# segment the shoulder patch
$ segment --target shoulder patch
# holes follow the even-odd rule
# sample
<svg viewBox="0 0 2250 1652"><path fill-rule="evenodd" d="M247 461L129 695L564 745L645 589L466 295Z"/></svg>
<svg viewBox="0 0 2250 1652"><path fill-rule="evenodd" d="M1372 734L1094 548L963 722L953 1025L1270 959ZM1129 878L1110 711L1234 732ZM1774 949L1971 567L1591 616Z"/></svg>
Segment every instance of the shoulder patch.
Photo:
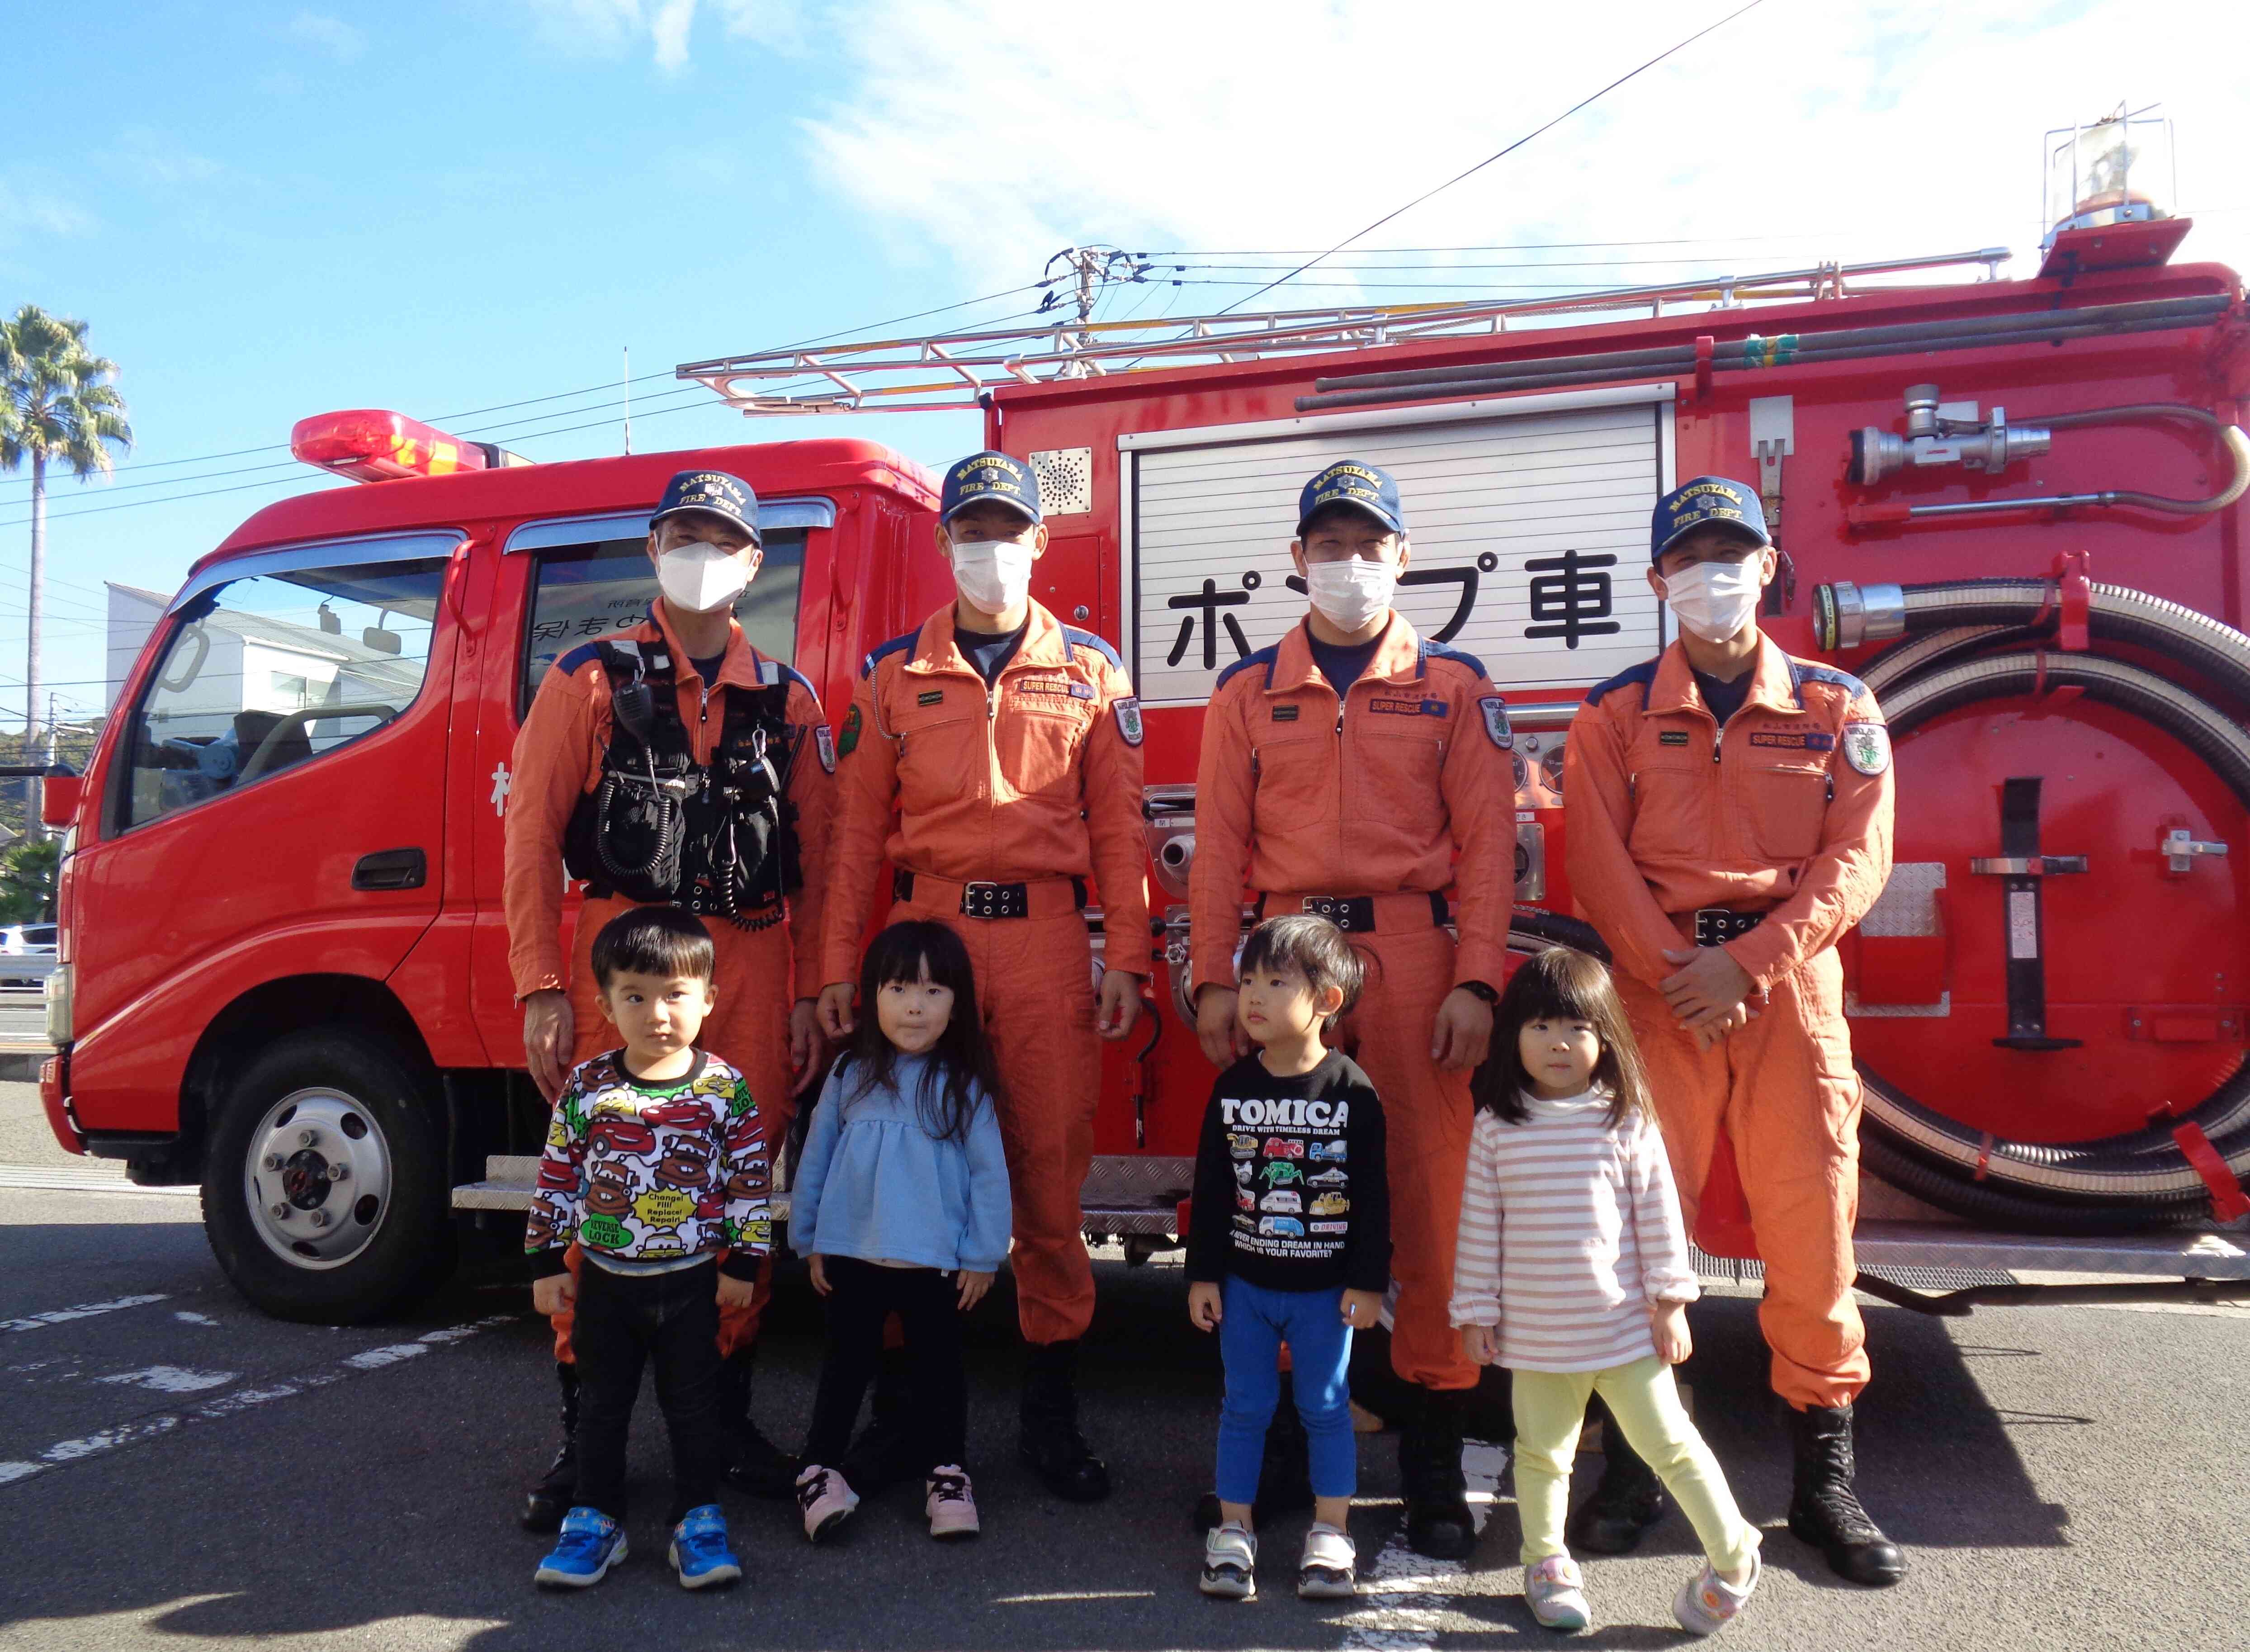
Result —
<svg viewBox="0 0 2250 1652"><path fill-rule="evenodd" d="M840 741L838 746L839 755L849 755L856 749L863 730L863 720L859 705L856 701L849 708L842 728Z"/></svg>
<svg viewBox="0 0 2250 1652"><path fill-rule="evenodd" d="M1887 726L1881 723L1867 721L1853 721L1844 723L1839 742L1844 755L1854 771L1867 777L1879 776L1889 766L1892 748Z"/></svg>
<svg viewBox="0 0 2250 1652"><path fill-rule="evenodd" d="M1256 651L1225 668L1213 685L1214 694L1237 674L1253 666L1260 667L1266 671L1269 682L1273 670L1278 660L1278 645L1272 645Z"/></svg>
<svg viewBox="0 0 2250 1652"><path fill-rule="evenodd" d="M827 724L823 722L815 724L813 731L817 754L825 771L832 776L835 770L837 754L832 732Z"/></svg>
<svg viewBox="0 0 2250 1652"><path fill-rule="evenodd" d="M889 654L910 648L919 640L919 629L886 640L864 657L860 674L863 679L872 675L877 664Z"/></svg>
<svg viewBox="0 0 2250 1652"><path fill-rule="evenodd" d="M1585 703L1598 706L1604 697L1611 692L1635 684L1641 688L1644 707L1660 663L1660 657L1634 666L1597 685L1587 693Z"/></svg>
<svg viewBox="0 0 2250 1652"><path fill-rule="evenodd" d="M1112 667L1122 671L1124 667L1121 657L1107 641L1095 633L1074 626L1064 626L1063 629L1066 642L1071 646L1090 648L1102 655Z"/></svg>
<svg viewBox="0 0 2250 1652"><path fill-rule="evenodd" d="M1112 702L1112 708L1120 735L1128 745L1137 748L1142 743L1143 727L1140 703L1137 697L1120 697Z"/></svg>
<svg viewBox="0 0 2250 1652"><path fill-rule="evenodd" d="M1464 666L1480 679L1488 675L1481 660L1476 656L1442 642L1425 639L1424 647L1426 655L1451 660Z"/></svg>
<svg viewBox="0 0 2250 1652"><path fill-rule="evenodd" d="M1486 731L1494 745L1501 750L1512 750L1514 743L1513 736L1504 700L1496 695L1480 697L1479 702Z"/></svg>
<svg viewBox="0 0 2250 1652"><path fill-rule="evenodd" d="M1842 688L1849 700L1855 700L1868 694L1864 683L1854 675L1835 668L1802 661L1791 657L1790 660L1792 685L1798 691L1798 701L1802 704L1802 685L1809 681Z"/></svg>

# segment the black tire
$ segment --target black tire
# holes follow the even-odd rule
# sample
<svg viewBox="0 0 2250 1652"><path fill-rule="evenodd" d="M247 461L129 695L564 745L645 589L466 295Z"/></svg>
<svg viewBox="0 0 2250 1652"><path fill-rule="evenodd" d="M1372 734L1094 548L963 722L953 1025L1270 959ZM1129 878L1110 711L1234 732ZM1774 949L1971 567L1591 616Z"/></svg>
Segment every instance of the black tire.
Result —
<svg viewBox="0 0 2250 1652"><path fill-rule="evenodd" d="M378 1317L440 1279L452 1261L452 1235L442 1122L434 1076L383 1038L356 1028L330 1026L291 1033L256 1054L217 1102L205 1164L202 1202L207 1241L228 1279L252 1303L273 1317L305 1323L353 1324ZM357 1248L338 1261L301 1261L284 1254L252 1205L245 1172L256 1136L284 1098L308 1092L328 1098L385 1150L390 1175ZM355 1206L346 1199L335 1206L342 1224L350 1223Z"/></svg>

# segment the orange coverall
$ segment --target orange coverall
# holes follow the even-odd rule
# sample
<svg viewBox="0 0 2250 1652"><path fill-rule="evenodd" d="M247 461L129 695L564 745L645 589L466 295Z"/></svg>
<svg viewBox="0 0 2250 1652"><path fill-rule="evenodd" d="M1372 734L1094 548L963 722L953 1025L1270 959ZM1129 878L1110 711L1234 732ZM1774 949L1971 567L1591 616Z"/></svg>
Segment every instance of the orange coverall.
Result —
<svg viewBox="0 0 2250 1652"><path fill-rule="evenodd" d="M1565 758L1567 862L1575 902L1613 950L1618 986L1639 1046L1690 1231L1720 1129L1731 1138L1766 1278L1760 1321L1771 1352L1771 1386L1795 1407L1846 1406L1868 1380L1863 1326L1852 1294L1860 1086L1853 1064L1836 944L1875 901L1890 873L1894 780L1881 712L1862 684L1845 673L1791 657L1762 637L1747 699L1722 729L1701 700L1682 645L1594 688L1570 728ZM1678 969L1662 952L1694 945L1694 912L1701 907L1767 914L1760 925L1723 948L1758 986L1755 1019L1706 1051L1678 1026L1658 985Z"/></svg>
<svg viewBox="0 0 2250 1652"><path fill-rule="evenodd" d="M960 933L971 957L980 1007L1003 1080L999 1114L1013 1198L1014 1267L1023 1336L1035 1344L1075 1339L1087 1328L1094 1303L1092 1269L1081 1235L1080 1190L1089 1168L1100 1076L1090 941L1070 880L1093 875L1100 886L1108 965L1141 975L1149 969L1139 710L1122 665L1107 644L1032 603L1023 641L990 689L956 647L952 605L870 654L839 740L840 798L818 978L824 984L857 983L863 930L887 864L914 875L912 895L892 907L892 919L934 918ZM1031 884L1030 917L977 919L961 913L962 885L974 881Z"/></svg>
<svg viewBox="0 0 2250 1652"><path fill-rule="evenodd" d="M1260 892L1267 917L1294 909L1304 895L1377 896L1375 933L1351 937L1374 960L1362 998L1340 1033L1381 1095L1388 1130L1394 1276L1399 1288L1392 1337L1393 1365L1402 1379L1440 1390L1473 1387L1478 1374L1449 1322L1453 1261L1471 1124L1468 1074L1442 1072L1428 1055L1434 1017L1445 996L1461 982L1501 983L1512 889L1513 784L1500 698L1474 658L1427 643L1395 612L1368 667L1342 702L1314 663L1303 624L1222 675L1204 718L1196 795L1196 853L1191 870L1191 994L1210 983L1233 988L1243 887ZM1436 923L1428 895L1457 884L1459 944Z"/></svg>
<svg viewBox="0 0 2250 1652"><path fill-rule="evenodd" d="M611 684L598 657L589 648L565 653L546 674L514 743L506 818L503 894L514 988L519 999L537 990L566 990L574 1015L574 1063L618 1046L618 1035L602 1011L590 963L593 940L609 919L637 904L624 896L584 900L566 966L560 943L565 829L580 797L597 789L611 729ZM788 902L785 919L753 930L714 918L715 1006L697 1041L744 1074L757 1102L770 1163L796 1111L789 1055L789 1016L795 998L817 996L818 944L834 805L832 753L819 699L801 676L760 654L735 625L714 688L758 689L790 681L786 715L795 754L786 791L796 810L803 886ZM663 645L673 661L679 713L699 764L713 759L725 715L661 621L661 608L625 637L645 645ZM721 1353L754 1341L770 1289L770 1260L746 1310L721 1310ZM556 1359L569 1360L570 1312L554 1317Z"/></svg>

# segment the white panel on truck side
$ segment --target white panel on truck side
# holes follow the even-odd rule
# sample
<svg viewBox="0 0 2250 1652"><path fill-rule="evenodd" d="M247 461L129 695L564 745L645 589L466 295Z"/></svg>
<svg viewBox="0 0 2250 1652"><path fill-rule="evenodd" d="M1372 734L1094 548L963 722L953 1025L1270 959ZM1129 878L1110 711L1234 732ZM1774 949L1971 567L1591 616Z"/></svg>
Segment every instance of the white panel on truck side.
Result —
<svg viewBox="0 0 2250 1652"><path fill-rule="evenodd" d="M1120 442L1130 447L1132 675L1148 706L1200 705L1226 666L1278 639L1301 617L1307 602L1288 556L1300 487L1327 463L1350 457L1381 466L1397 476L1408 522L1412 557L1395 605L1423 634L1478 655L1498 687L1591 685L1661 648L1660 607L1645 581L1649 515L1668 477L1669 387L1647 387L1628 402L1556 408L1556 397L1516 411L1416 409L1405 415L1287 420L1273 426L1172 432Z"/></svg>

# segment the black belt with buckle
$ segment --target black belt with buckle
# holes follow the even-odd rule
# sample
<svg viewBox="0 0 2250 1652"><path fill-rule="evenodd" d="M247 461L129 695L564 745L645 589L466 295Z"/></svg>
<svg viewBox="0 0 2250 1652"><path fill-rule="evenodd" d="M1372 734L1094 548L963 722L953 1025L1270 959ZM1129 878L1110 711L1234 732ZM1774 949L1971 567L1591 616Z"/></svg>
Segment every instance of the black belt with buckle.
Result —
<svg viewBox="0 0 2250 1652"><path fill-rule="evenodd" d="M970 881L963 884L958 910L962 916L981 919L1025 919L1031 916L1028 882ZM894 899L902 901L911 899L915 878L911 871L897 870L894 879ZM1088 896L1084 879L1072 878L1077 906L1083 910Z"/></svg>
<svg viewBox="0 0 2250 1652"><path fill-rule="evenodd" d="M1743 912L1723 909L1697 909L1694 914L1694 937L1695 945L1708 947L1721 946L1757 928L1768 915L1764 912Z"/></svg>
<svg viewBox="0 0 2250 1652"><path fill-rule="evenodd" d="M1308 895L1301 897L1301 913L1326 918L1347 933L1373 933L1377 929L1376 896ZM1433 925L1441 928L1449 922L1449 909L1442 894L1433 891L1428 895ZM1266 897L1261 894L1253 909L1260 921L1265 916Z"/></svg>

